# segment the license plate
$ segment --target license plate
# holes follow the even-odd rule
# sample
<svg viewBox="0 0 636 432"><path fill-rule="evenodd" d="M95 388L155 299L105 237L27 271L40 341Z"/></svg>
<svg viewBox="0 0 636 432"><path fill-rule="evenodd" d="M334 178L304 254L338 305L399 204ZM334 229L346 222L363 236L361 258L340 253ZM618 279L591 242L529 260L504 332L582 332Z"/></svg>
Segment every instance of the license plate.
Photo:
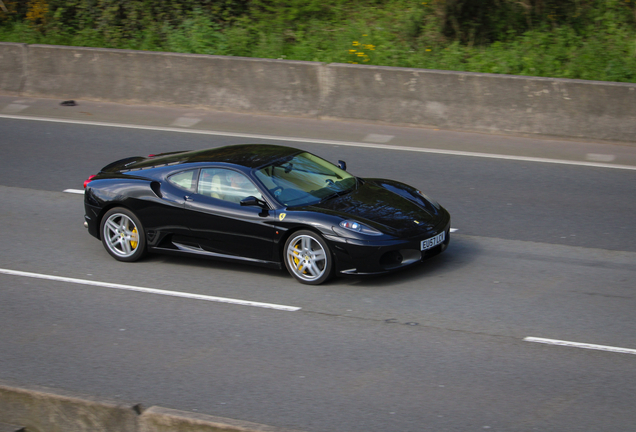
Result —
<svg viewBox="0 0 636 432"><path fill-rule="evenodd" d="M445 231L444 231L439 234L431 238L421 241L421 250L424 251L432 248L442 243L445 239Z"/></svg>

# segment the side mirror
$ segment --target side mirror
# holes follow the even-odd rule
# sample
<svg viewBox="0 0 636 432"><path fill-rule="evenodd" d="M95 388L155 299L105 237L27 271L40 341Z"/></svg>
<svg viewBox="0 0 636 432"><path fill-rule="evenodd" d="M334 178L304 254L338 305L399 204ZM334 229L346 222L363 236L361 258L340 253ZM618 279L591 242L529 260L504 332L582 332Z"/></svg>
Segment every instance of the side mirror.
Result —
<svg viewBox="0 0 636 432"><path fill-rule="evenodd" d="M267 203L253 196L249 196L240 201L240 205L243 206L254 206L262 208L267 208Z"/></svg>
<svg viewBox="0 0 636 432"><path fill-rule="evenodd" d="M339 160L337 166L341 169L345 171L346 171L347 167L346 162L342 160Z"/></svg>

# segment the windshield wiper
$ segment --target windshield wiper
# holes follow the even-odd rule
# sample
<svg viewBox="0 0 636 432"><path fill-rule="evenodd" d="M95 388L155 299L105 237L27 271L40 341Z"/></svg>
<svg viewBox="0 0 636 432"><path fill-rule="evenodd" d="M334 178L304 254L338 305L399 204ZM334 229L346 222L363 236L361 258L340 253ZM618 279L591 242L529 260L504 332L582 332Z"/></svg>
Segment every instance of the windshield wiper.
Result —
<svg viewBox="0 0 636 432"><path fill-rule="evenodd" d="M335 192L329 195L328 195L320 200L319 203L322 203L337 197L343 196L353 191L353 188L352 188L341 191Z"/></svg>
<svg viewBox="0 0 636 432"><path fill-rule="evenodd" d="M327 201L340 196L338 192L331 194L323 198L319 201L319 205L320 204Z"/></svg>

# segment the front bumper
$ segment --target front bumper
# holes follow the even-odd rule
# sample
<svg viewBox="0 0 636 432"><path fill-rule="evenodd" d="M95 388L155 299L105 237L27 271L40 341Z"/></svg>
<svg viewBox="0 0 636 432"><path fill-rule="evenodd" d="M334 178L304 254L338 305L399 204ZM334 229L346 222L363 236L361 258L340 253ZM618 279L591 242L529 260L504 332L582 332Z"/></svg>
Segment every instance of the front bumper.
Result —
<svg viewBox="0 0 636 432"><path fill-rule="evenodd" d="M388 273L417 263L443 252L448 246L450 239L450 218L430 233L424 234L410 238L385 241L364 241L349 239L345 241L332 241L331 245L336 257L336 272L344 274L355 274L359 275ZM445 231L445 238L443 242L428 250L421 251L421 242L441 233Z"/></svg>

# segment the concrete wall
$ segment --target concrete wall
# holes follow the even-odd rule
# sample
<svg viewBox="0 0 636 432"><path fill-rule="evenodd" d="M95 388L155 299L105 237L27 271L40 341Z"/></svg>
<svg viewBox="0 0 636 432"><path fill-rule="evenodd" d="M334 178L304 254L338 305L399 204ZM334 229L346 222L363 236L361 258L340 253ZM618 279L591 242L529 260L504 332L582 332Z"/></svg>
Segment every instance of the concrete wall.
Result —
<svg viewBox="0 0 636 432"><path fill-rule="evenodd" d="M0 93L11 95L19 95L22 90L26 75L27 45L23 44L5 43L0 42Z"/></svg>
<svg viewBox="0 0 636 432"><path fill-rule="evenodd" d="M416 69L333 64L326 66L329 70L332 96L326 98L323 115L334 117L433 126L452 129L463 129L487 132L509 132L632 141L636 141L636 84L558 79Z"/></svg>
<svg viewBox="0 0 636 432"><path fill-rule="evenodd" d="M0 422L7 423L23 427L29 432L137 432L137 420L139 408L134 405L119 402L79 395L61 390L34 386L21 388L0 384Z"/></svg>
<svg viewBox="0 0 636 432"><path fill-rule="evenodd" d="M369 121L495 133L523 133L606 140L636 141L636 83L618 83L441 71L433 70L230 57L135 51L0 43L0 93L64 99L84 99L147 104L172 104L235 112Z"/></svg>
<svg viewBox="0 0 636 432"><path fill-rule="evenodd" d="M145 409L139 404L132 404L84 395L57 389L35 386L18 387L0 382L0 426L11 432L22 430L26 432L300 432L259 424L160 407L152 407Z"/></svg>
<svg viewBox="0 0 636 432"><path fill-rule="evenodd" d="M201 106L236 112L259 112L280 115L297 115L314 116L318 115L317 101L319 97L318 72L322 64L311 62L282 61L234 57L103 49L93 49L40 45L29 45L28 50L28 77L24 91L25 95L40 97L60 97L129 103L160 104L173 104L189 106Z"/></svg>

